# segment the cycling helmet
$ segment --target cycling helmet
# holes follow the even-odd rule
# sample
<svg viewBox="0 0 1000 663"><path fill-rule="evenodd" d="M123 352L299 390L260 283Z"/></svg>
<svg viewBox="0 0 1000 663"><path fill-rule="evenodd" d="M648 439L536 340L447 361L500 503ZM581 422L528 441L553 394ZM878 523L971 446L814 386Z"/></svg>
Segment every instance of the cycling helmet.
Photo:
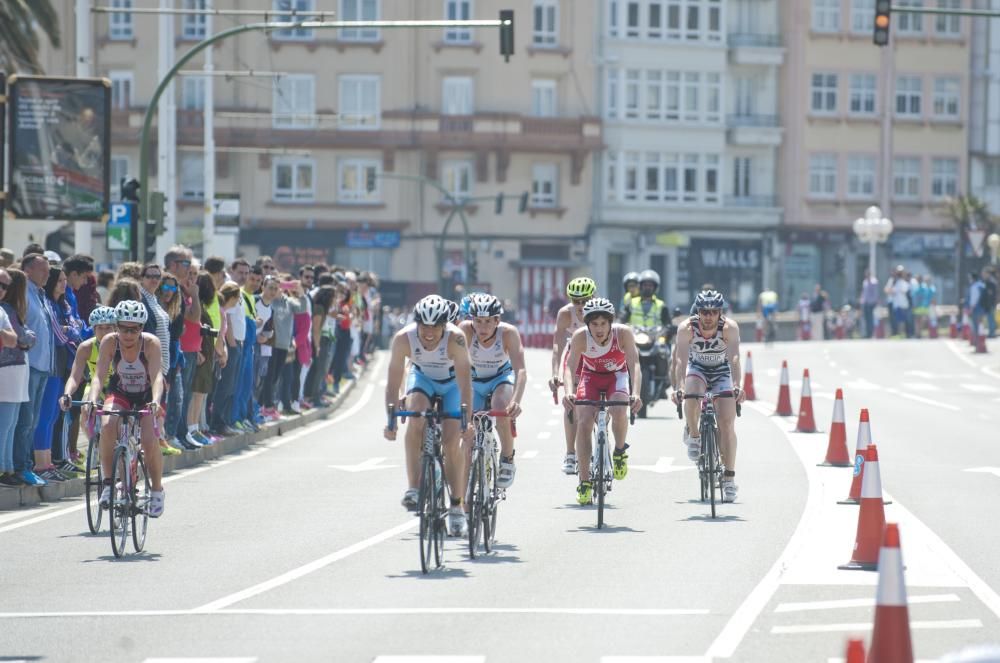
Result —
<svg viewBox="0 0 1000 663"><path fill-rule="evenodd" d="M503 307L498 298L491 294L482 293L478 293L471 296L470 311L468 313L474 317L491 317L503 315Z"/></svg>
<svg viewBox="0 0 1000 663"><path fill-rule="evenodd" d="M418 301L414 308L414 320L419 323L427 325L441 325L448 321L450 312L450 303L438 295L429 295Z"/></svg>
<svg viewBox="0 0 1000 663"><path fill-rule="evenodd" d="M114 325L117 321L116 312L114 308L103 306L97 306L91 313L88 320L89 326L94 327L101 325Z"/></svg>
<svg viewBox="0 0 1000 663"><path fill-rule="evenodd" d="M714 290L706 290L701 292L697 295L694 304L695 311L702 309L716 309L721 310L725 308L725 301L721 293Z"/></svg>
<svg viewBox="0 0 1000 663"><path fill-rule="evenodd" d="M143 303L132 300L123 300L115 307L114 312L117 323L133 323L143 325L147 322L148 314L146 309Z"/></svg>
<svg viewBox="0 0 1000 663"><path fill-rule="evenodd" d="M459 303L449 300L447 301L448 309L448 322L453 323L453 324L458 322L461 314L461 311Z"/></svg>
<svg viewBox="0 0 1000 663"><path fill-rule="evenodd" d="M603 298L593 298L583 305L583 318L585 323L589 322L591 318L597 315L602 315L606 316L613 322L615 315L615 308L613 304L610 300Z"/></svg>
<svg viewBox="0 0 1000 663"><path fill-rule="evenodd" d="M577 298L592 297L596 290L596 284L594 280L588 277L578 277L570 281L566 288L566 295L572 298Z"/></svg>
<svg viewBox="0 0 1000 663"><path fill-rule="evenodd" d="M625 274L623 278L623 286L626 287L631 282L639 283L640 277L639 273L633 271Z"/></svg>
<svg viewBox="0 0 1000 663"><path fill-rule="evenodd" d="M658 290L660 283L660 278L657 272L651 269L647 269L640 273L638 281L639 281L640 285L644 282L653 282Z"/></svg>

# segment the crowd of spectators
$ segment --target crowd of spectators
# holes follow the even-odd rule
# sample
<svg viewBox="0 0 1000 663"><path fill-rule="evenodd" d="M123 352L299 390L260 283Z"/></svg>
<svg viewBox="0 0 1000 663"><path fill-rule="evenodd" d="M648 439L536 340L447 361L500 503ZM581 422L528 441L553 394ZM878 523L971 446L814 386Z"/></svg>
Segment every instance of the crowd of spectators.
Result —
<svg viewBox="0 0 1000 663"><path fill-rule="evenodd" d="M162 453L172 455L210 445L225 436L258 430L262 424L326 405L367 359L379 336L382 310L376 275L333 265L304 265L295 274L279 273L272 258L263 255L252 264L241 257L227 265L221 257L209 257L199 264L188 247L176 246L165 254L163 263L124 262L117 270L96 272L93 258L77 254L64 259L34 243L26 247L19 259L8 249L0 249L0 487L38 486L82 476L86 463L79 447L80 411L76 407L63 417L58 401L64 394L81 401L88 387L99 340L115 330L108 310L124 300L141 301L149 313L145 329L160 339L163 373L167 388L158 428Z"/></svg>

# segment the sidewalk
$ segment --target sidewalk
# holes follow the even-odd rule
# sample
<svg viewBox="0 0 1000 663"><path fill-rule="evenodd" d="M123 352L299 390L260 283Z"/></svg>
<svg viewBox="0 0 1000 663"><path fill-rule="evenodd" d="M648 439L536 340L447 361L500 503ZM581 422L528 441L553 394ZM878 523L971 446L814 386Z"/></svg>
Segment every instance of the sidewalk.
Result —
<svg viewBox="0 0 1000 663"><path fill-rule="evenodd" d="M333 397L331 404L324 408L318 408L303 414L276 422L264 423L259 432L229 436L210 446L184 452L175 456L163 457L164 476L182 469L200 465L208 461L241 451L270 438L284 435L290 432L331 416L341 405L374 362L375 354L363 367L355 367L356 378L345 382L339 395ZM50 481L45 487L25 486L17 488L0 488L0 511L7 511L37 505L44 502L54 502L60 499L84 495L86 484L84 478L80 477L61 482ZM86 453L87 444L82 440L81 452Z"/></svg>

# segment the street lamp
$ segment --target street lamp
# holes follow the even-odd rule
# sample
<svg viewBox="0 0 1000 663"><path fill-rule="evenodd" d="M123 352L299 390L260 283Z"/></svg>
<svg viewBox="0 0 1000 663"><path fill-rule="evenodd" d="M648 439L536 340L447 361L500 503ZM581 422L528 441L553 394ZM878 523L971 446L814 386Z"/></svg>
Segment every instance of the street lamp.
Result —
<svg viewBox="0 0 1000 663"><path fill-rule="evenodd" d="M859 240L869 244L869 269L871 277L876 278L876 244L887 240L893 229L891 220L882 216L882 210L877 206L870 206L865 212L864 217L856 219L853 225L853 229Z"/></svg>
<svg viewBox="0 0 1000 663"><path fill-rule="evenodd" d="M993 233L987 237L986 241L991 253L991 263L996 265L998 256L998 250L1000 250L1000 235Z"/></svg>

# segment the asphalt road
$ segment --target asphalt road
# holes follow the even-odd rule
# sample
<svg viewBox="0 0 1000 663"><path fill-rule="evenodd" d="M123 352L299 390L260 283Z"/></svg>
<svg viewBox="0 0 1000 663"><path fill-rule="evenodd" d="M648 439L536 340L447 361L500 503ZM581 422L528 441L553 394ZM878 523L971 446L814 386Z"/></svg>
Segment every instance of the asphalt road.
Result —
<svg viewBox="0 0 1000 663"><path fill-rule="evenodd" d="M916 658L930 661L970 643L1000 643L1000 444L1000 359L972 355L966 344L943 340L751 344L759 400L746 406L739 422L738 502L721 506L716 521L697 498L697 476L680 442L681 425L669 403L660 403L630 430L631 473L611 493L605 530L596 530L596 511L575 505L575 478L560 473L564 447L560 417L545 386L548 355L530 350L528 395L519 425L517 479L501 509L496 553L470 561L463 540L446 541L446 567L425 576L420 571L415 519L398 506L404 487L401 444L381 439L384 363L368 374L333 420L169 478L165 517L151 522L146 552L115 561L107 535L89 535L80 499L0 515L0 660L95 661L209 660L244 661L443 661L699 662L708 660L823 662L842 656L847 636L868 637L878 574L836 570L852 556L858 508L835 504L850 488L851 469L820 468L828 436L791 433L796 420L772 416L782 358L790 362L793 404L798 409L802 368L810 368L817 423L828 431L834 389L844 388L849 446L853 452L859 408L869 407L884 489L892 497L886 519L900 523Z"/></svg>

